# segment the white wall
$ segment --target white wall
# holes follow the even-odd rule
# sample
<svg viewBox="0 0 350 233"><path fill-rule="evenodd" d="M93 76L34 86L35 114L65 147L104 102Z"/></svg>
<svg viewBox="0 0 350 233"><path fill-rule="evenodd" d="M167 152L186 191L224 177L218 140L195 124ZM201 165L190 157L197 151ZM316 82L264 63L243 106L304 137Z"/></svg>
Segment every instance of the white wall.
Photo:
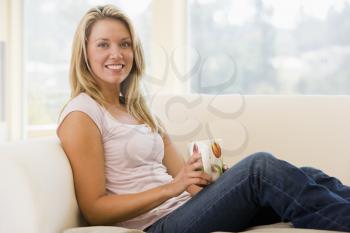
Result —
<svg viewBox="0 0 350 233"><path fill-rule="evenodd" d="M174 59L177 65L177 69L179 73L184 74L187 68L187 30L185 25L187 25L187 0L152 0L152 32L151 34L153 42L158 46L162 46L169 57L174 53ZM185 81L179 79L172 69L169 69L165 83L161 86L155 86L151 88L156 92L177 93L189 93L189 80ZM152 63L151 73L154 73L156 77L160 77L164 76L164 66ZM159 53L153 49L151 53L152 60L156 61L164 55Z"/></svg>

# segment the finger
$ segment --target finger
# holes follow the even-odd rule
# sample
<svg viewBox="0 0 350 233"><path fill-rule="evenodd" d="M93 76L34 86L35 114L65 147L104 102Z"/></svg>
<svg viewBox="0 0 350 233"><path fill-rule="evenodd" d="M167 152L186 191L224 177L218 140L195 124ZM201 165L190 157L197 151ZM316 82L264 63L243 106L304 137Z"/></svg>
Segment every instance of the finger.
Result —
<svg viewBox="0 0 350 233"><path fill-rule="evenodd" d="M200 159L201 159L200 153L199 155L193 155L188 159L187 164L192 164L196 162Z"/></svg>
<svg viewBox="0 0 350 233"><path fill-rule="evenodd" d="M202 177L204 179L211 183L213 180L212 176L208 174L205 172L203 172Z"/></svg>
<svg viewBox="0 0 350 233"><path fill-rule="evenodd" d="M204 179L198 178L193 178L189 180L190 184L194 184L200 186L205 186L209 184L210 184L210 182Z"/></svg>
<svg viewBox="0 0 350 233"><path fill-rule="evenodd" d="M192 172L191 172L187 175L191 178L199 178L207 181L208 182L212 182L212 177L208 174L202 171L194 171Z"/></svg>
<svg viewBox="0 0 350 233"><path fill-rule="evenodd" d="M190 170L194 171L203 169L203 164L200 158L199 160L198 160L190 165Z"/></svg>
<svg viewBox="0 0 350 233"><path fill-rule="evenodd" d="M223 172L227 171L229 169L228 165L224 164L223 167Z"/></svg>
<svg viewBox="0 0 350 233"><path fill-rule="evenodd" d="M193 152L192 157L197 158L201 158L201 154L199 151L198 153L194 153Z"/></svg>

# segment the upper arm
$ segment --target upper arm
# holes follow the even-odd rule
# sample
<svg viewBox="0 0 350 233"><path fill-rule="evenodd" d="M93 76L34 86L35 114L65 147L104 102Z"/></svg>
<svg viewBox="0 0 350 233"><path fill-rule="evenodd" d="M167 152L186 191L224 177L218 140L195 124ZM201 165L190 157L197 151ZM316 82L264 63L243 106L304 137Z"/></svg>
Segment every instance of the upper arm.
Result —
<svg viewBox="0 0 350 233"><path fill-rule="evenodd" d="M174 178L185 165L185 161L183 157L178 151L172 142L168 134L165 132L162 136L164 143L164 156L163 163L166 167L169 174ZM186 191L190 193L192 197L193 196L201 190L203 188L196 185L190 185L187 189Z"/></svg>
<svg viewBox="0 0 350 233"><path fill-rule="evenodd" d="M184 166L185 162L183 157L177 149L171 139L167 132L166 132L164 127L163 126L164 131L162 135L162 137L164 144L164 154L163 163L167 169L168 173L173 177L177 176L176 175L181 169Z"/></svg>
<svg viewBox="0 0 350 233"><path fill-rule="evenodd" d="M173 177L177 176L176 175L181 169L184 165L184 159L182 156L171 141L170 137L166 134L163 136L164 146L164 154L163 163L166 167L169 174Z"/></svg>
<svg viewBox="0 0 350 233"><path fill-rule="evenodd" d="M84 215L88 218L89 213L93 210L93 206L96 200L105 194L104 160L104 156L102 140L100 132L98 128L91 118L83 112L76 111L70 113L61 124L57 132L58 136L59 137L63 148L70 162L72 168L76 195L80 207Z"/></svg>

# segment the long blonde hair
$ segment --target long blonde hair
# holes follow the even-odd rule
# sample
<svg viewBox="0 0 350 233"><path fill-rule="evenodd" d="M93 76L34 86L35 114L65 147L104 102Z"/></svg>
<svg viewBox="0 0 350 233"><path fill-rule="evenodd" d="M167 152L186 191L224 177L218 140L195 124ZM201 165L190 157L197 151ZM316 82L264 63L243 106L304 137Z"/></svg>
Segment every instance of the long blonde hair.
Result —
<svg viewBox="0 0 350 233"><path fill-rule="evenodd" d="M129 30L131 37L134 56L133 65L129 75L121 84L120 88L121 95L120 99L122 104L125 104L127 110L136 120L145 122L152 130L152 131L162 133L164 129L158 119L152 115L141 92L140 86L140 82L145 70L145 66L143 52L141 43L137 37L130 19L119 9L112 5L105 5L92 8L84 15L79 24L74 35L70 69L71 99L84 92L90 96L105 108L107 103L95 79L87 58L87 40L90 34L93 25L99 20L108 18L118 20L124 23ZM120 93L115 93L119 95Z"/></svg>

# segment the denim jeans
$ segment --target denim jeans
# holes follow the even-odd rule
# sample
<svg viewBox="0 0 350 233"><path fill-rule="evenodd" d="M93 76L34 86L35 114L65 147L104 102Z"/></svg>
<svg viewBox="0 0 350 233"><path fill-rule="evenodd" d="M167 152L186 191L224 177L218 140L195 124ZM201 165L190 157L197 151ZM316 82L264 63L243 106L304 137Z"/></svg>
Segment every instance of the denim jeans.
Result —
<svg viewBox="0 0 350 233"><path fill-rule="evenodd" d="M322 171L309 167L298 168L285 161L277 159L269 153L259 152L242 160L227 171L215 182L206 187L182 206L162 218L148 228L147 232L158 233L203 233L217 231L241 231L254 225L284 221L292 223L294 227L301 228L323 229L345 231L350 232L350 187L344 185L337 179L326 175Z"/></svg>

